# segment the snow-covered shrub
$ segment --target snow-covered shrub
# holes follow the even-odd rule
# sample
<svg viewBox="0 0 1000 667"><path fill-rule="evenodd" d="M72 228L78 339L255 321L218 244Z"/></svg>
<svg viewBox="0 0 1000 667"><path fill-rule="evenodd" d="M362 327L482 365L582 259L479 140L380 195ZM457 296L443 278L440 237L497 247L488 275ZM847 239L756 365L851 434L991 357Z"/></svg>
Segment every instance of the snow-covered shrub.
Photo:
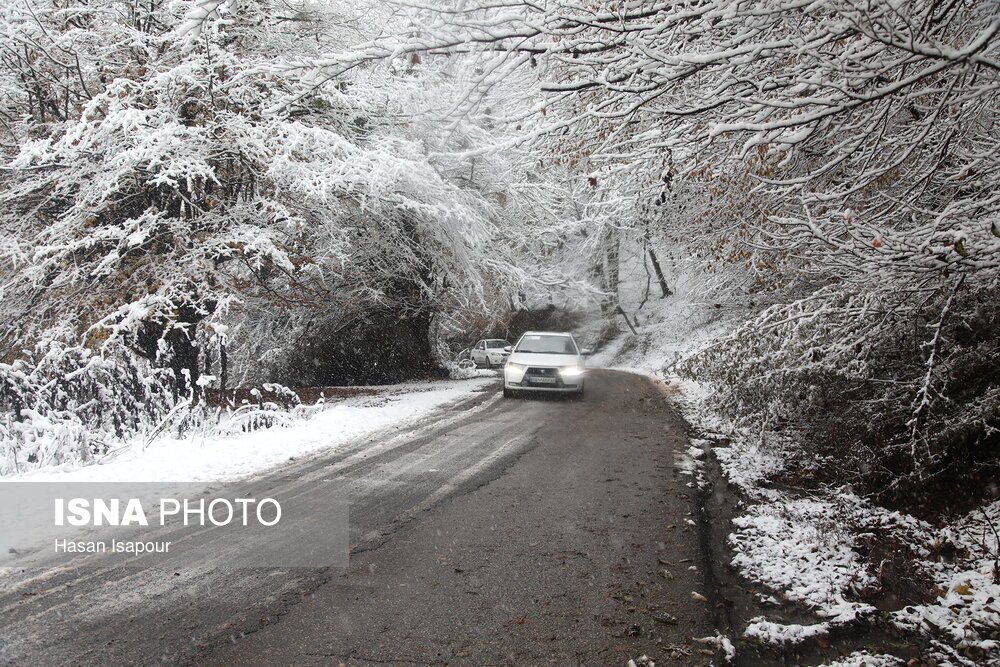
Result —
<svg viewBox="0 0 1000 667"><path fill-rule="evenodd" d="M861 291L852 286L830 285L790 304L771 307L718 344L693 357L680 367L686 375L712 380L720 390L713 399L720 410L754 428L782 432L800 444L800 453L818 477L855 482L861 490L881 492L889 502L915 492L947 492L957 479L995 479L1000 439L1000 387L995 370L1000 366L1000 308L991 285L970 282L929 293L901 289Z"/></svg>
<svg viewBox="0 0 1000 667"><path fill-rule="evenodd" d="M315 405L306 405L299 403L292 405L290 400L277 402L264 400L258 403L247 403L231 410L208 413L202 431L217 436L236 436L245 433L275 428L282 428L294 425L322 408L322 402ZM288 394L295 396L294 392L284 388Z"/></svg>
<svg viewBox="0 0 1000 667"><path fill-rule="evenodd" d="M72 342L72 336L63 330L37 344L33 349L11 363L0 363L0 476L36 467L66 463L80 464L106 453L138 432L150 428L169 412L174 402L173 379L170 374L127 352L111 355L104 355Z"/></svg>

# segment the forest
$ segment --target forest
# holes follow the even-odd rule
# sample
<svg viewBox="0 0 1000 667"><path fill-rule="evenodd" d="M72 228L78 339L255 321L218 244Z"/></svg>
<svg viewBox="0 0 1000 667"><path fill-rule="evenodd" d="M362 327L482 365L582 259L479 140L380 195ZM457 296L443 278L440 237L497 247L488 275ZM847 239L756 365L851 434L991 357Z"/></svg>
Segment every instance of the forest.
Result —
<svg viewBox="0 0 1000 667"><path fill-rule="evenodd" d="M732 328L677 364L678 374L713 384L715 408L745 427L798 444L795 475L808 484L844 484L888 504L931 516L951 507L964 510L996 494L1000 430L1000 186L1000 9L992 2L797 0L668 2L472 0L428 4L286 0L41 0L4 3L0 13L0 230L0 472L87 460L138 434L205 415L204 392L275 384L289 387L380 384L447 373L458 352L482 335L505 335L516 318L545 307L592 312L629 335L619 272L631 260L647 267L643 304L671 300L677 275L698 275L688 297L734 314Z"/></svg>

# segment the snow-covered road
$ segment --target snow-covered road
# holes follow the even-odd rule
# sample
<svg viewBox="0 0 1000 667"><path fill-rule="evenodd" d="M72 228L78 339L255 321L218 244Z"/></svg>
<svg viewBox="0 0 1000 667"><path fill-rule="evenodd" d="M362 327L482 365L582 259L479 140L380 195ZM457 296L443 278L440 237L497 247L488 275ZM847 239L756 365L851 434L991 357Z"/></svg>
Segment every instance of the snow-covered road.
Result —
<svg viewBox="0 0 1000 667"><path fill-rule="evenodd" d="M351 517L351 568L345 570L231 569L229 546L221 545L202 561L178 565L177 571L96 565L27 573L8 579L0 593L1 662L8 664L132 664L201 662L231 643L242 651L244 634L259 630L324 593L368 602L354 610L312 606L308 618L282 618L275 634L255 633L267 642L238 657L247 664L291 660L297 649L284 633L298 632L300 642L313 635L310 624L327 612L357 631L349 641L366 644L385 633L367 617L421 616L420 607L398 608L398 594L364 586L351 595L353 578L379 570L378 558L391 558L401 569L409 566L414 531L424 530L419 547L425 558L388 577L396 585L414 585L440 567L433 551L473 536L476 543L462 546L491 563L478 582L499 595L512 577L534 581L519 588L526 600L543 600L564 611L548 620L564 639L551 649L562 655L619 644L638 655L656 647L652 635L629 633L629 624L641 625L680 642L711 631L707 606L690 600L690 592L702 589L698 570L688 564L698 557L697 538L683 526L691 508L683 482L671 473L674 451L688 447L681 422L671 415L654 385L643 377L596 371L586 400L502 400L494 387L451 404L404 433L378 433L296 462L264 476L232 485L228 492L249 495L320 488L324 481L337 480L330 492L349 497ZM421 594L446 634L463 613L452 590L433 585ZM498 624L534 613L531 609L504 611L483 598L465 597L467 604L493 607ZM406 649L406 627L385 638L385 651ZM657 626L652 616L662 611L664 618L680 618L680 626ZM292 652L268 658L253 652L276 647ZM584 610L567 595L568 586L588 601ZM309 533L285 545L288 550L306 547ZM446 529L459 532L439 544L438 533ZM650 595L638 613L631 600ZM587 624L586 632L574 630L574 617ZM536 651L539 645L512 646L515 650ZM522 598L502 596L509 605ZM671 545L667 553L651 545Z"/></svg>

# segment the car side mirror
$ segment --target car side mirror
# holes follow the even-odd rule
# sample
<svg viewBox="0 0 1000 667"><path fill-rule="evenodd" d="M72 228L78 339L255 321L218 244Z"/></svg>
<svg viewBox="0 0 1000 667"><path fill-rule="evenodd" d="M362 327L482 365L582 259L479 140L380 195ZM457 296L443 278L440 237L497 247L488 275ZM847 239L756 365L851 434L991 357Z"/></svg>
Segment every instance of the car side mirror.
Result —
<svg viewBox="0 0 1000 667"><path fill-rule="evenodd" d="M511 353L512 351L512 346L505 346L503 349L504 352Z"/></svg>
<svg viewBox="0 0 1000 667"><path fill-rule="evenodd" d="M590 355L592 354L592 350L589 348L583 348L581 351L581 355L585 356Z"/></svg>

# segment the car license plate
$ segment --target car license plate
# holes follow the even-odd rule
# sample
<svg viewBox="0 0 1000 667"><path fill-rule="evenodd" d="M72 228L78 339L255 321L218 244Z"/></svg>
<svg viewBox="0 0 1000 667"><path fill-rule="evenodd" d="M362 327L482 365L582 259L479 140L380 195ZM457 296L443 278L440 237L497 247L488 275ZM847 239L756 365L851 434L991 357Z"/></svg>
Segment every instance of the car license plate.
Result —
<svg viewBox="0 0 1000 667"><path fill-rule="evenodd" d="M556 384L556 377L544 377L532 376L530 380L534 383L549 384Z"/></svg>

